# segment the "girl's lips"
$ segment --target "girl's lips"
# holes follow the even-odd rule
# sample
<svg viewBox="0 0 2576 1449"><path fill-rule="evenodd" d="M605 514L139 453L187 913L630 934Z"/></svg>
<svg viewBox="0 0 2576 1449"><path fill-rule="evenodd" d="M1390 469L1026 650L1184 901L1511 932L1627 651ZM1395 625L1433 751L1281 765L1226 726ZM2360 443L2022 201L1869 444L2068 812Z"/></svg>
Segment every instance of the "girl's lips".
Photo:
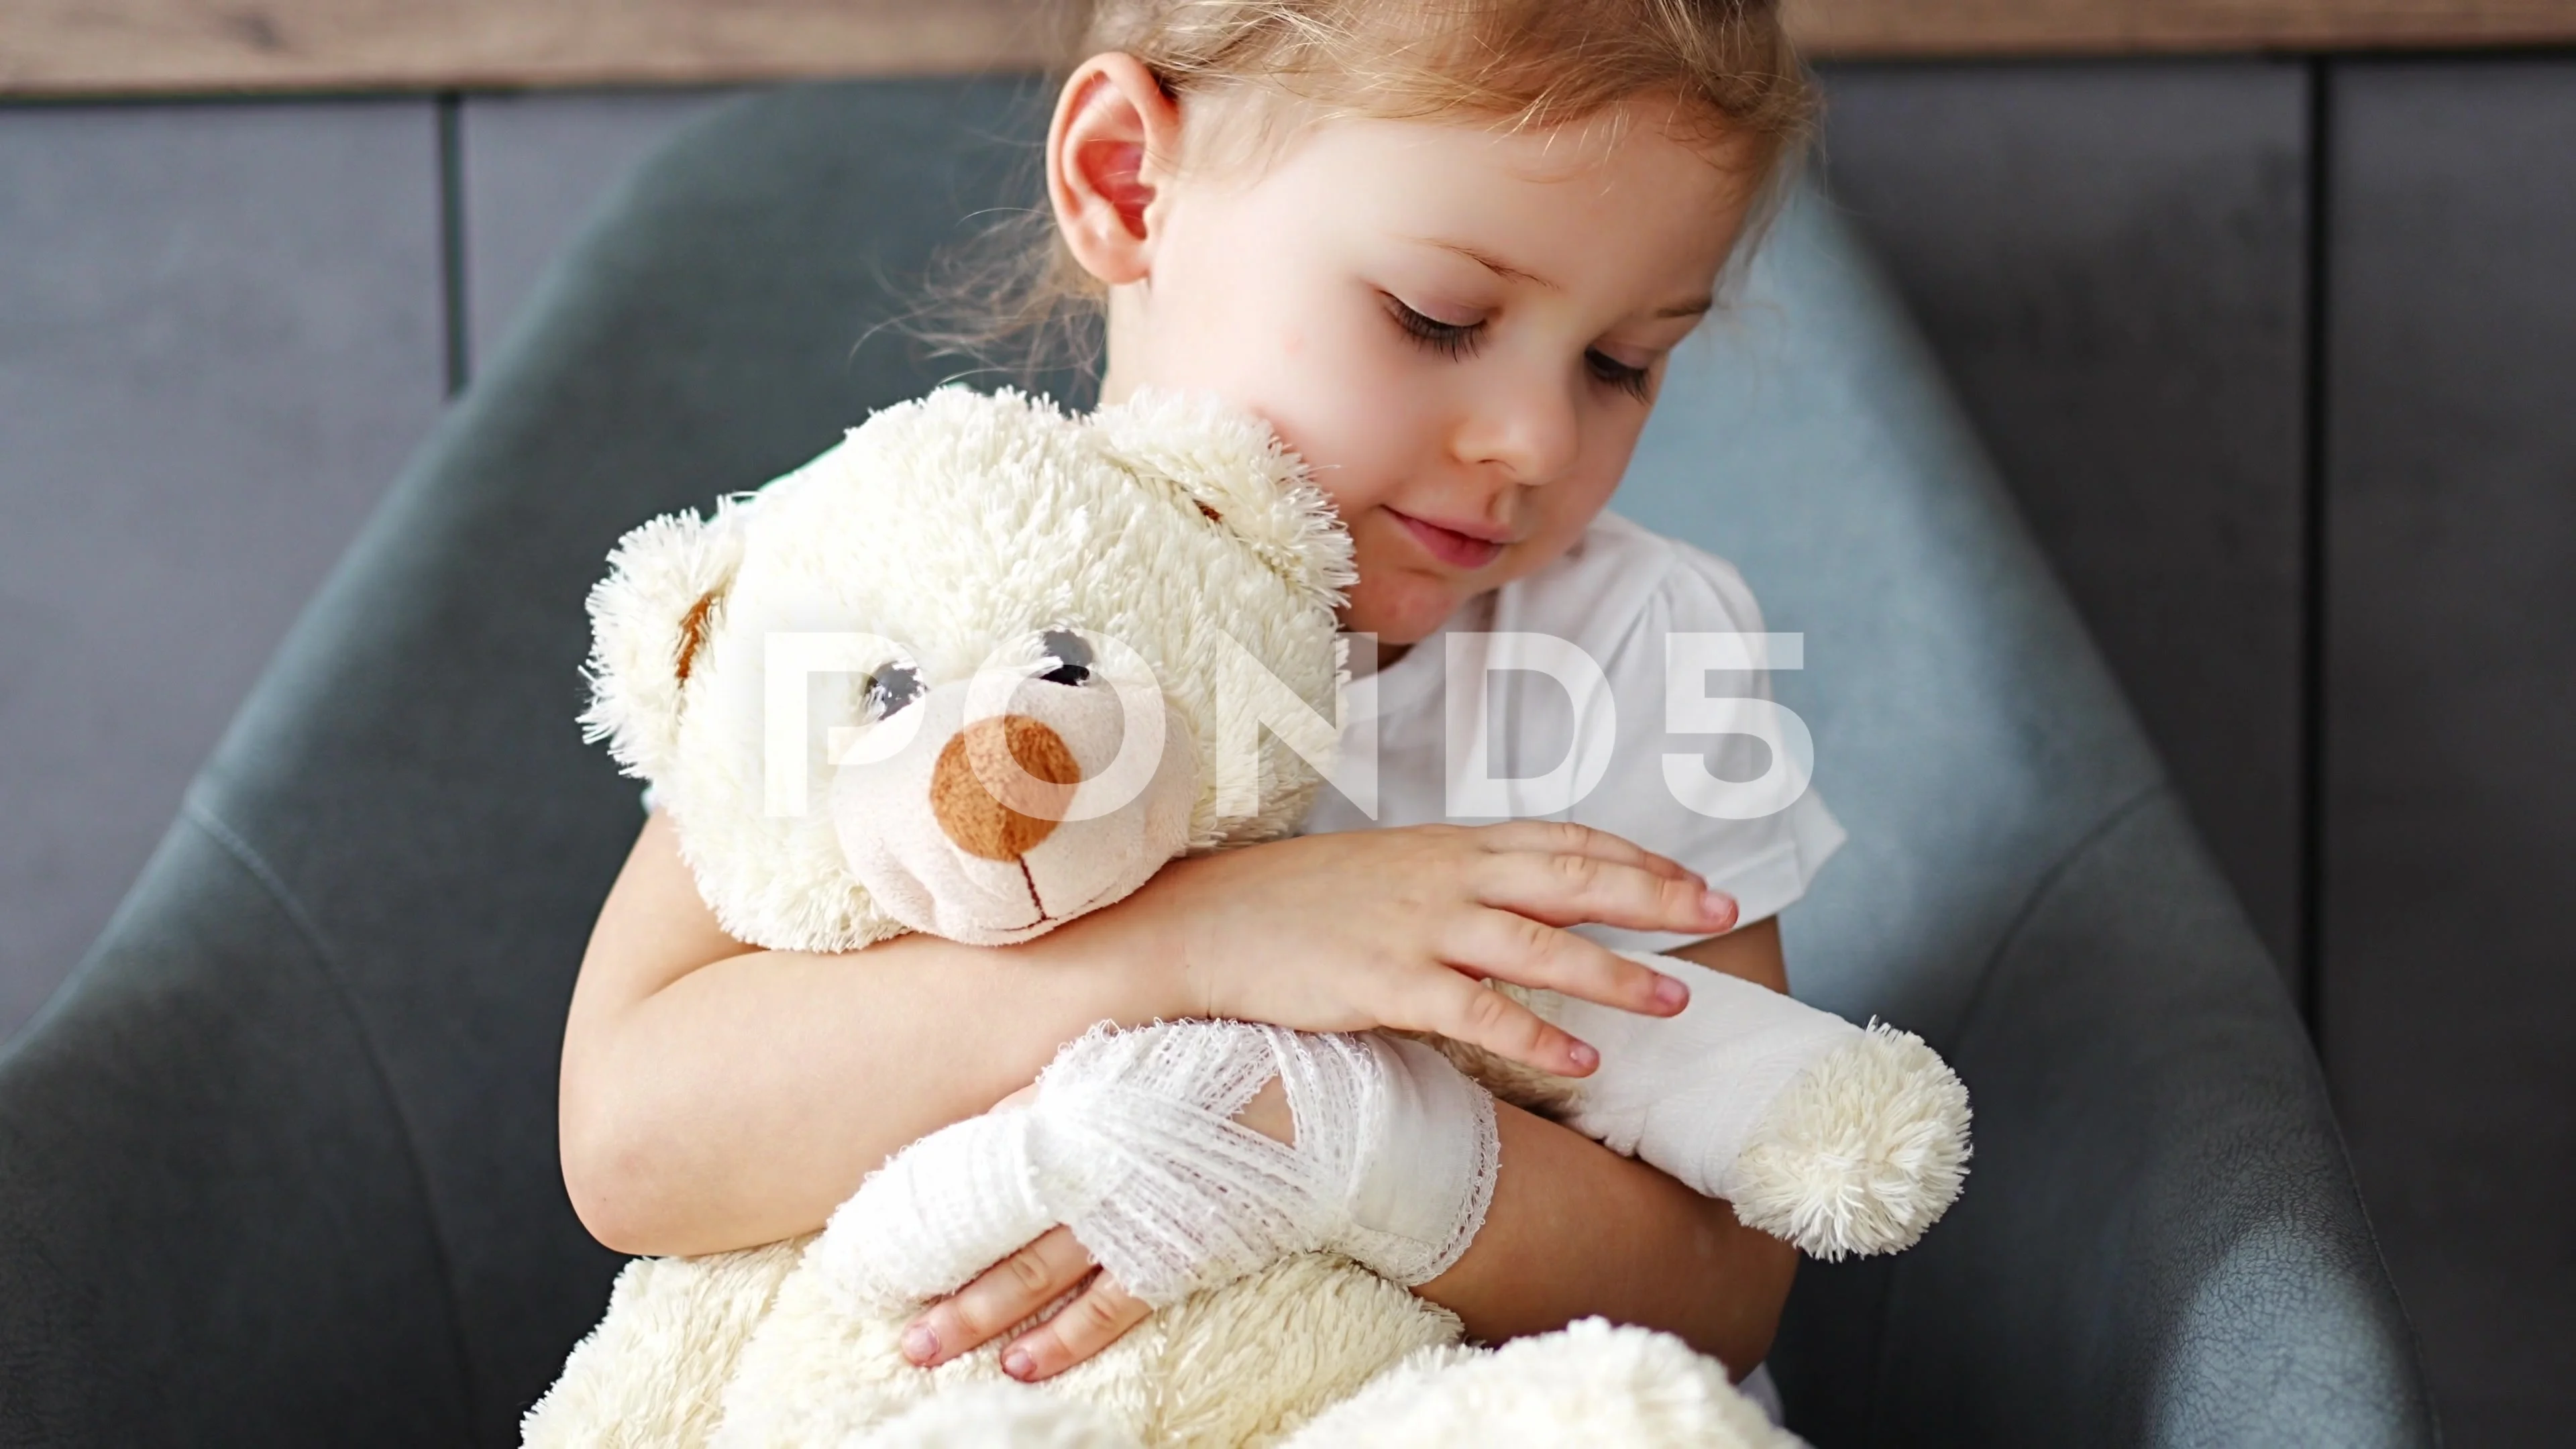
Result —
<svg viewBox="0 0 2576 1449"><path fill-rule="evenodd" d="M1388 509L1436 559L1453 567L1469 571L1478 570L1493 562L1503 550L1504 543L1476 537Z"/></svg>

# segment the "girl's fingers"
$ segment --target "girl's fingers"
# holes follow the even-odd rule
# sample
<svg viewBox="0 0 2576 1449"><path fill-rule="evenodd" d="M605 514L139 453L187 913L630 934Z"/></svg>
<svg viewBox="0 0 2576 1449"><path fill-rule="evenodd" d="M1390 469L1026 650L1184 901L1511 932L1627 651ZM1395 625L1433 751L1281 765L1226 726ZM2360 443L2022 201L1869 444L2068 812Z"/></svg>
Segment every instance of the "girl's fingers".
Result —
<svg viewBox="0 0 2576 1449"><path fill-rule="evenodd" d="M944 1300L930 1307L906 1329L899 1343L907 1359L922 1367L935 1366L980 1346L1056 1299L1094 1270L1093 1260L1068 1229L1060 1226L1045 1233Z"/></svg>
<svg viewBox="0 0 2576 1449"><path fill-rule="evenodd" d="M1090 1358L1149 1316L1152 1310L1103 1272L1094 1276L1089 1286L1062 1310L1005 1348L1000 1362L1005 1373L1026 1383L1048 1378Z"/></svg>
<svg viewBox="0 0 2576 1449"><path fill-rule="evenodd" d="M1738 910L1732 897L1708 889L1694 877L1660 876L1630 864L1580 854L1515 852L1491 856L1479 867L1473 885L1478 903L1515 912L1553 927L1594 921L1630 929L1714 936L1733 927Z"/></svg>
<svg viewBox="0 0 2576 1449"><path fill-rule="evenodd" d="M1404 1017L1386 1022L1401 1029L1432 1032L1484 1048L1497 1055L1561 1076L1586 1076L1598 1065L1599 1053L1503 994L1485 987L1456 970L1436 969L1421 974Z"/></svg>
<svg viewBox="0 0 2576 1449"><path fill-rule="evenodd" d="M1489 851L1522 851L1543 854L1574 854L1636 867L1665 878L1700 880L1699 876L1671 859L1648 850L1615 834L1566 821L1514 820L1474 828L1481 844Z"/></svg>
<svg viewBox="0 0 2576 1449"><path fill-rule="evenodd" d="M1688 988L1681 982L1591 940L1503 909L1476 911L1459 923L1439 949L1444 960L1471 975L1498 979L1651 1016L1671 1016L1688 1005Z"/></svg>

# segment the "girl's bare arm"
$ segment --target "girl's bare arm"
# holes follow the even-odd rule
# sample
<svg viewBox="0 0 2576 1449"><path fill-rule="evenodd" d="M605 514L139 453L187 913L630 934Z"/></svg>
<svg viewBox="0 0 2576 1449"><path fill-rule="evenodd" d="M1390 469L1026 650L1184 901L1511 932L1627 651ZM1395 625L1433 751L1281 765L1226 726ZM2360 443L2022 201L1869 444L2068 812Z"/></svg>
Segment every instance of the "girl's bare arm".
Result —
<svg viewBox="0 0 2576 1449"><path fill-rule="evenodd" d="M702 901L663 816L651 816L598 919L572 1000L562 1057L559 1112L563 1170L576 1211L595 1238L624 1253L687 1254L743 1247L811 1231L894 1149L981 1111L1033 1078L1062 1044L1102 1019L1134 1024L1174 1012L1177 985L1120 952L1104 916L1079 921L1018 948L978 949L914 935L843 956L750 950L724 933Z"/></svg>
<svg viewBox="0 0 2576 1449"><path fill-rule="evenodd" d="M883 1158L921 1136L984 1110L1031 1079L1063 1044L1093 1025L1215 1014L1321 1031L1391 1026L1442 1032L1556 1071L1588 1072L1587 1048L1471 979L1477 972L1661 1015L1680 1008L1674 983L1555 926L1593 919L1651 930L1725 930L1734 908L1676 865L1611 836L1544 821L1476 828L1420 827L1293 840L1170 864L1134 896L1021 945L991 949L908 935L842 956L748 950L723 932L701 900L664 819L650 818L599 919L572 999L562 1064L561 1143L567 1187L584 1224L606 1245L631 1253L688 1254L742 1247L813 1231Z"/></svg>

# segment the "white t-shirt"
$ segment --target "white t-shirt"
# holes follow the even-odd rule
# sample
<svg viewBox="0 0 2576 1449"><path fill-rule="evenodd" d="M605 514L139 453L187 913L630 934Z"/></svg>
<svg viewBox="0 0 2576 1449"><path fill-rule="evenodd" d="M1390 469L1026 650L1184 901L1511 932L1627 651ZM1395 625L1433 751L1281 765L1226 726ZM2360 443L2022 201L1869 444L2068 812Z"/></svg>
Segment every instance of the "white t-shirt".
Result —
<svg viewBox="0 0 2576 1449"><path fill-rule="evenodd" d="M1792 662L1785 641L1768 652L1702 635L1762 635L1760 609L1736 568L1700 550L1605 511L1571 550L1533 575L1467 602L1441 631L1370 676L1357 642L1343 728L1345 751L1364 747L1366 722L1376 723L1378 813L1373 820L1331 783L1321 789L1300 834L1448 821L1461 824L1528 817L1569 820L1616 834L1682 863L1737 898L1743 923L1769 918L1797 899L1846 835L1806 781L1813 759L1802 757L1803 724L1779 725L1769 705L1700 706L1698 720L1668 716L1668 694L1725 701L1770 700L1768 669ZM1616 948L1663 952L1698 937L1582 925L1577 931ZM1670 733L1668 723L1705 724L1710 709L1755 733ZM1688 798L1748 818L1720 818L1684 802ZM1452 708L1448 679L1458 679L1460 696Z"/></svg>

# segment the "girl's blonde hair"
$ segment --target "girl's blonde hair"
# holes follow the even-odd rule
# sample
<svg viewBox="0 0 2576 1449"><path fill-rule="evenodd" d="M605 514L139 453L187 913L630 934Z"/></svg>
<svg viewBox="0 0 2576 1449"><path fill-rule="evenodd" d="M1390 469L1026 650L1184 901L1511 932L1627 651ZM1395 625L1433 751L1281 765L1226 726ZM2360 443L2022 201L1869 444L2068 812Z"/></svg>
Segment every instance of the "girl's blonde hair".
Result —
<svg viewBox="0 0 2576 1449"><path fill-rule="evenodd" d="M1781 25L1778 0L1096 0L1080 30L1076 58L1119 50L1140 61L1175 99L1265 89L1335 114L1391 119L1470 118L1505 128L1543 128L1586 119L1640 95L1668 95L1676 104L1666 123L1688 138L1728 143L1727 165L1741 169L1751 203L1740 256L1775 210L1811 134L1816 107L1813 83ZM1103 288L1075 261L1044 207L1011 216L952 266L939 289L955 322L922 333L945 348L990 360L1015 349L1023 377L1055 364L1089 368L1097 361Z"/></svg>

